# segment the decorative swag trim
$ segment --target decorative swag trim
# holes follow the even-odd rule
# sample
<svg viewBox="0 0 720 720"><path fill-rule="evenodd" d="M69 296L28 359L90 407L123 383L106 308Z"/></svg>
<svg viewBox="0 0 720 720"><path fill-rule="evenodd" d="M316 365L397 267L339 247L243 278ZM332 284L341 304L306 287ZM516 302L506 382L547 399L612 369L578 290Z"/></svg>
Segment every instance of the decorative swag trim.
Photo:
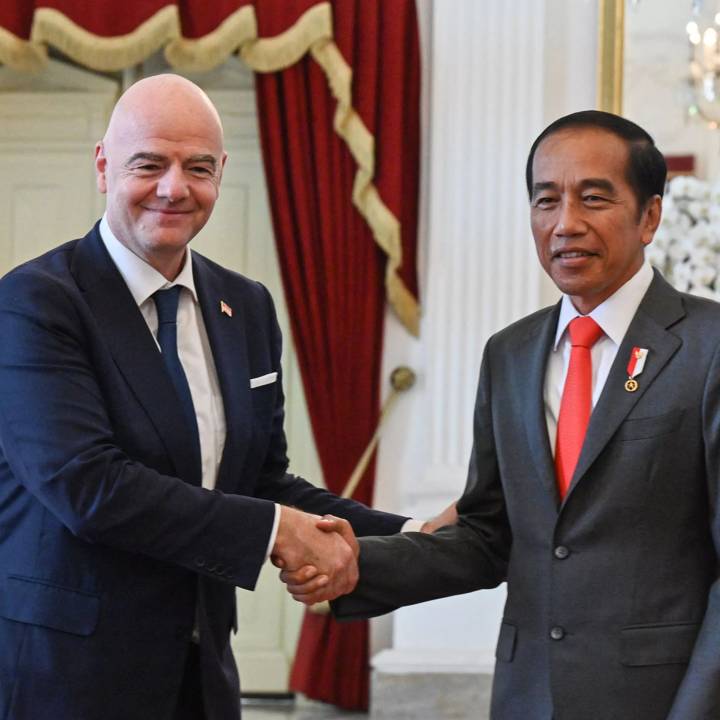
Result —
<svg viewBox="0 0 720 720"><path fill-rule="evenodd" d="M114 37L100 37L89 32L74 22L62 13L52 8L38 8L33 15L33 23L29 45L34 46L37 51L43 53L43 64L46 57L45 45L52 45L79 64L92 69L105 72L121 70L141 62L166 43L180 36L180 24L177 6L169 5L160 10L128 34Z"/></svg>
<svg viewBox="0 0 720 720"><path fill-rule="evenodd" d="M375 169L375 140L352 104L352 71L333 40L332 8L329 2L319 2L308 10L286 31L271 38L258 38L255 11L253 5L246 5L230 15L212 32L198 39L183 38L177 5L166 5L129 34L109 38L91 34L55 9L39 7L34 14L30 41L25 41L0 27L0 62L20 71L38 72L47 62L47 45L52 45L79 64L98 71L117 71L139 63L163 46L166 59L176 69L191 72L206 71L221 64L236 50L251 69L261 73L278 72L297 63L308 51L323 70L337 105L333 128L346 144L358 166L353 187L353 203L370 227L376 242L388 257L385 282L388 301L406 328L414 335L419 335L419 304L398 274L402 261L401 224L383 201L373 181Z"/></svg>

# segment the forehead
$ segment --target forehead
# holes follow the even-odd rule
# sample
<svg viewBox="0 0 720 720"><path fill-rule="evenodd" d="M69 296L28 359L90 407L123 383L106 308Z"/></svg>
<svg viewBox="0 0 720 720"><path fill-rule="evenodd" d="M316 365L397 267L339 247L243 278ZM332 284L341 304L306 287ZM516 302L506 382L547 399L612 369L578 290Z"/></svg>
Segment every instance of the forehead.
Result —
<svg viewBox="0 0 720 720"><path fill-rule="evenodd" d="M618 185L627 184L625 180L629 152L627 143L623 139L608 131L600 128L565 128L543 139L537 149L533 161L533 183L546 182L580 181L586 178L605 178Z"/></svg>
<svg viewBox="0 0 720 720"><path fill-rule="evenodd" d="M151 111L143 109L124 114L117 126L114 139L116 145L122 154L131 155L138 152L151 151L162 154L168 153L185 155L208 154L219 157L223 151L222 133L214 119L209 113L181 109L171 112L166 108L153 107Z"/></svg>

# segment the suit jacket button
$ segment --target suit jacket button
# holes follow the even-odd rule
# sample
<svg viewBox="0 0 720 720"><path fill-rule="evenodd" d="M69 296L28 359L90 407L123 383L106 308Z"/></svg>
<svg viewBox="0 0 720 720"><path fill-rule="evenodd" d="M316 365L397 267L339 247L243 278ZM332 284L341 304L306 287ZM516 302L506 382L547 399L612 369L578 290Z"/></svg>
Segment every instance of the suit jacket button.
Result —
<svg viewBox="0 0 720 720"><path fill-rule="evenodd" d="M561 545L554 548L554 557L561 560L566 559L570 554L570 550L565 546Z"/></svg>
<svg viewBox="0 0 720 720"><path fill-rule="evenodd" d="M565 635L565 629L559 626L551 628L550 634L550 638L555 641L558 641L563 639Z"/></svg>
<svg viewBox="0 0 720 720"><path fill-rule="evenodd" d="M200 568L204 567L206 563L204 558L200 557L196 557L195 560L195 565Z"/></svg>

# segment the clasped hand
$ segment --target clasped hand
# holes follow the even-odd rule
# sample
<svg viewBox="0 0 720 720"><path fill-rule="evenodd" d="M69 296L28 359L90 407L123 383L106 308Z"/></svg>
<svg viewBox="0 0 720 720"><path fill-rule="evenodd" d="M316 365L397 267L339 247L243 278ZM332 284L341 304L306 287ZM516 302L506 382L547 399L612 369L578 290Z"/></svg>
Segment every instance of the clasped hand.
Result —
<svg viewBox="0 0 720 720"><path fill-rule="evenodd" d="M271 562L281 569L280 577L295 600L310 605L327 600L331 600L354 590L358 580L357 558L359 553L359 547L352 528L346 520L328 515L323 517L304 513L288 507L281 507L281 517L275 544L271 554Z"/></svg>
<svg viewBox="0 0 720 720"><path fill-rule="evenodd" d="M308 514L282 506L280 525L275 546L271 555L272 562L281 569L280 578L294 599L309 606L336 598L353 591L359 579L357 560L359 553L359 546L351 526L346 520L329 515L323 517ZM421 532L432 533L444 526L456 524L458 520L457 503L453 502L440 513L423 524Z"/></svg>

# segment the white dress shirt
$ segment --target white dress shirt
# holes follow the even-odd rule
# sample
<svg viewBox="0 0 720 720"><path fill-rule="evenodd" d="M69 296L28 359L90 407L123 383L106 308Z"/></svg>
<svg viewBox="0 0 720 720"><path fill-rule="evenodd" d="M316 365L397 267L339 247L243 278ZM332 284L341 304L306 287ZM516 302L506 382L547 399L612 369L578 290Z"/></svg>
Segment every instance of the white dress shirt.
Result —
<svg viewBox="0 0 720 720"><path fill-rule="evenodd" d="M589 313L604 333L591 349L592 371L592 407L594 408L604 386L620 345L639 306L653 279L653 270L646 259L638 272L612 295ZM564 385L570 359L571 347L567 326L576 317L582 316L574 306L569 296L563 295L554 344L549 357L544 384L544 398L545 414L550 445L554 456L557 431L557 422Z"/></svg>
<svg viewBox="0 0 720 720"><path fill-rule="evenodd" d="M184 289L180 294L177 315L177 340L178 352L188 383L196 415L201 451L202 473L202 487L212 490L215 486L226 437L226 423L223 403L216 369L195 288L192 269L191 250L187 249L185 262L178 276L171 283L159 272L117 240L103 215L100 227L101 237L112 259L126 283L157 344L158 321L157 310L152 296L156 291L179 285Z"/></svg>

